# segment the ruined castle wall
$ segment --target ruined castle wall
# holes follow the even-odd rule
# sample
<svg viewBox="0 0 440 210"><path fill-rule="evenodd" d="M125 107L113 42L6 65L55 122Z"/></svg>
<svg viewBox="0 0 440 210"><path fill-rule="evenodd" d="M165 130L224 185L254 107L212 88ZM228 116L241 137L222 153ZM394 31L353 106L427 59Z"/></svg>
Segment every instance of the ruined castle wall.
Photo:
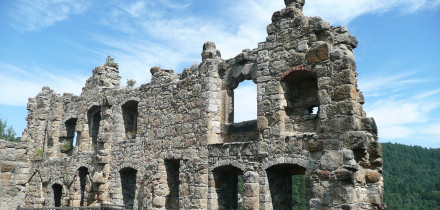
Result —
<svg viewBox="0 0 440 210"><path fill-rule="evenodd" d="M27 160L27 149L25 145L18 143L11 142L0 139L0 209L14 209L18 206L24 206L25 202L24 198L26 193L28 180L30 173L30 168L31 166Z"/></svg>
<svg viewBox="0 0 440 210"><path fill-rule="evenodd" d="M271 24L267 27L268 35L265 42L259 43L257 49L247 49L232 59L223 60L214 43L208 42L203 46L202 63L186 69L180 74L157 67L151 68L152 81L137 88L121 87L118 66L112 63L96 67L79 96L68 94L59 95L45 86L35 98L29 99L28 125L21 140L28 145L27 155L32 161L31 176L25 202L27 206L53 206L59 203L64 206L97 205L104 203L132 205L137 209L235 209L238 202L237 189L238 179L243 179L242 205L244 209L289 209L291 204L291 175L304 175L306 180L307 209L377 209L383 207L383 190L381 149L377 137L377 129L373 119L367 117L362 108L363 97L356 84L356 68L353 51L358 42L344 26L334 27L317 17L306 17L302 14L303 0L286 1L286 8L274 13ZM252 80L257 85L257 115L254 120L234 123L234 90L243 80ZM34 158L40 149L43 154Z"/></svg>

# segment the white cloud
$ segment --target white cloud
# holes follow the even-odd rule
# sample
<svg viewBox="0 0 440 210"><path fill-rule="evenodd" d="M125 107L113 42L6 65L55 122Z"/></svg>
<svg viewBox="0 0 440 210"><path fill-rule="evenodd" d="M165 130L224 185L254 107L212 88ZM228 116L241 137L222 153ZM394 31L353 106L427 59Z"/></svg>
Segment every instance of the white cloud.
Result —
<svg viewBox="0 0 440 210"><path fill-rule="evenodd" d="M401 12L408 13L414 12L423 9L434 9L440 6L440 1L438 0L364 0L322 0L316 1L308 0L305 5L304 12L306 15L313 16L320 16L324 19L331 22L333 24L347 24L359 16L367 14L375 14L387 12L393 10L400 10Z"/></svg>
<svg viewBox="0 0 440 210"><path fill-rule="evenodd" d="M379 136L382 141L395 141L406 144L413 144L431 147L440 147L440 89L428 90L422 92L414 87L430 81L422 78L414 78L414 73L410 72L392 76L385 76L374 79L363 79L363 81L371 81L371 83L360 85L360 89L366 91L366 95L370 95L369 100L374 102L367 103L364 107L369 116L374 117L379 129Z"/></svg>
<svg viewBox="0 0 440 210"><path fill-rule="evenodd" d="M24 0L20 0L14 3L14 7L9 10L9 15L12 20L11 24L14 28L25 31L32 31L40 29L52 25L56 22L64 20L70 15L74 14L78 14L84 12L90 4L90 2L83 0L34 0L30 1Z"/></svg>
<svg viewBox="0 0 440 210"><path fill-rule="evenodd" d="M5 63L0 62L0 96L0 104L18 106L26 106L29 97L35 97L41 90L42 86L49 86L58 93L69 92L69 93L80 94L82 87L85 83L87 77L80 75L64 75L60 76L55 73L51 73L38 67L34 67L30 70L25 70L19 67ZM77 82L82 81L84 82Z"/></svg>
<svg viewBox="0 0 440 210"><path fill-rule="evenodd" d="M177 72L182 71L184 63L188 67L194 63L199 62L202 45L207 41L212 41L216 43L224 58L231 58L247 48L252 49L257 47L257 43L264 41L267 35L265 26L270 23L273 12L284 8L284 2L280 0L275 1L257 0L229 1L218 3L223 6L219 17L196 16L192 14L190 5L196 5L198 1L150 1L119 2L102 14L100 22L119 31L123 31L127 36L117 36L106 34L95 35L97 41L110 47L111 53L120 64L123 80L130 78L141 78L141 83L149 81L147 77L149 68L155 65L173 69ZM358 16L371 13L380 13L395 9L401 10L405 12L411 12L416 10L435 6L440 0L392 0L388 1L372 0L332 0L314 1L308 0L304 11L307 16L320 15L334 23L341 23L346 24ZM409 79L391 85L403 87L408 84L416 83L421 81ZM365 90L378 88L372 83L367 83ZM377 83L388 84L388 81L376 81ZM102 51L109 51L105 47ZM386 78L389 80L398 78ZM211 12L215 14L220 11Z"/></svg>

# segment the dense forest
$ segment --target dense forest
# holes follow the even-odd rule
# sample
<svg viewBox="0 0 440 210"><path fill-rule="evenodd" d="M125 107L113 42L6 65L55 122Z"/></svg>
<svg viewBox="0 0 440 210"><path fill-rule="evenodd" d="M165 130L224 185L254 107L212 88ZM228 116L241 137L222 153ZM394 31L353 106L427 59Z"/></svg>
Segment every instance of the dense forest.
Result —
<svg viewBox="0 0 440 210"><path fill-rule="evenodd" d="M400 144L383 143L383 150L384 168L383 172L385 188L385 201L389 209L401 209L422 210L440 209L440 149L429 149L418 146L408 146Z"/></svg>

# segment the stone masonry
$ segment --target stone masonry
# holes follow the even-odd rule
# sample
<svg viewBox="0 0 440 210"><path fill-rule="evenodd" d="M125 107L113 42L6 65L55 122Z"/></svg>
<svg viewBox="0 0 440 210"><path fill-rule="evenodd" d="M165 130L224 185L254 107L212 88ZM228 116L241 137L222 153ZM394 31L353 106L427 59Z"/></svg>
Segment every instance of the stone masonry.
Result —
<svg viewBox="0 0 440 210"><path fill-rule="evenodd" d="M201 63L185 69L179 74L157 67L151 67L152 81L135 88L121 86L117 63L108 63L95 68L79 96L66 93L61 96L46 86L35 98L28 99L28 125L23 134L21 144L0 144L1 160L1 207L17 193L22 199L15 204L30 207L53 206L96 206L102 203L129 205L137 209L236 209L240 199L244 209L278 210L292 209L291 175L304 175L306 184L307 209L383 209L382 151L378 140L376 123L361 109L365 99L357 86L357 76L353 50L359 42L344 26L334 27L318 17L305 17L302 12L305 0L285 0L286 8L273 14L271 24L267 26L268 37L253 50L246 49L232 59L224 60L213 42L204 43ZM234 89L244 80L252 80L257 86L257 115L254 120L238 123L234 121ZM5 150L19 150L27 158L15 158L25 163L11 163L3 154ZM243 179L243 194L237 196L238 179ZM15 191L4 190L4 186L13 187Z"/></svg>
<svg viewBox="0 0 440 210"><path fill-rule="evenodd" d="M28 162L26 146L19 143L15 143L3 140L0 140L0 210L4 210L15 209L19 205L23 206L25 204L24 201L26 189L26 185L28 182L29 172L32 165Z"/></svg>

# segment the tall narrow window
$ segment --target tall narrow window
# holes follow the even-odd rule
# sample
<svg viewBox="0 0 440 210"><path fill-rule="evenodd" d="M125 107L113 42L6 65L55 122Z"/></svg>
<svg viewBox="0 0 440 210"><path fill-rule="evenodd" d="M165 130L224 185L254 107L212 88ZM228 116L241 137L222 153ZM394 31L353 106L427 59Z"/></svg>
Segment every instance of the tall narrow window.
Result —
<svg viewBox="0 0 440 210"><path fill-rule="evenodd" d="M89 174L88 168L84 167L82 167L78 169L80 181L80 206L84 206L86 201L85 200L86 187L87 181L87 177Z"/></svg>
<svg viewBox="0 0 440 210"><path fill-rule="evenodd" d="M61 205L62 193L62 189L63 189L62 185L59 184L56 184L52 185L52 186L54 197L54 201L55 207L60 207Z"/></svg>
<svg viewBox="0 0 440 210"><path fill-rule="evenodd" d="M132 139L136 138L137 128L138 105L138 102L134 100L126 102L123 106L122 104L123 121L124 119L125 134L127 139Z"/></svg>
<svg viewBox="0 0 440 210"><path fill-rule="evenodd" d="M76 135L75 128L77 123L77 119L76 118L72 118L68 120L65 123L66 133L67 131L66 141L63 146L64 148L64 150L69 150L75 146L76 146Z"/></svg>
<svg viewBox="0 0 440 210"><path fill-rule="evenodd" d="M167 182L169 190L169 193L166 197L166 201L165 208L168 209L179 209L179 175L180 161L178 160L165 160L165 164L167 176Z"/></svg>
<svg viewBox="0 0 440 210"><path fill-rule="evenodd" d="M90 138L91 136L92 142L92 147L95 148L97 144L97 139L99 132L100 123L101 119L101 110L99 106L93 106L88 112L88 116L89 134Z"/></svg>
<svg viewBox="0 0 440 210"><path fill-rule="evenodd" d="M300 209L305 209L305 180L304 175L306 169L302 167L292 164L279 164L271 167L267 169L267 178L269 182L269 186L270 194L272 199L272 203L273 209L285 210Z"/></svg>
<svg viewBox="0 0 440 210"><path fill-rule="evenodd" d="M129 206L133 206L134 204L135 195L136 191L136 178L137 170L136 170L132 168L125 168L120 170L120 175L122 190L123 199L124 205Z"/></svg>

